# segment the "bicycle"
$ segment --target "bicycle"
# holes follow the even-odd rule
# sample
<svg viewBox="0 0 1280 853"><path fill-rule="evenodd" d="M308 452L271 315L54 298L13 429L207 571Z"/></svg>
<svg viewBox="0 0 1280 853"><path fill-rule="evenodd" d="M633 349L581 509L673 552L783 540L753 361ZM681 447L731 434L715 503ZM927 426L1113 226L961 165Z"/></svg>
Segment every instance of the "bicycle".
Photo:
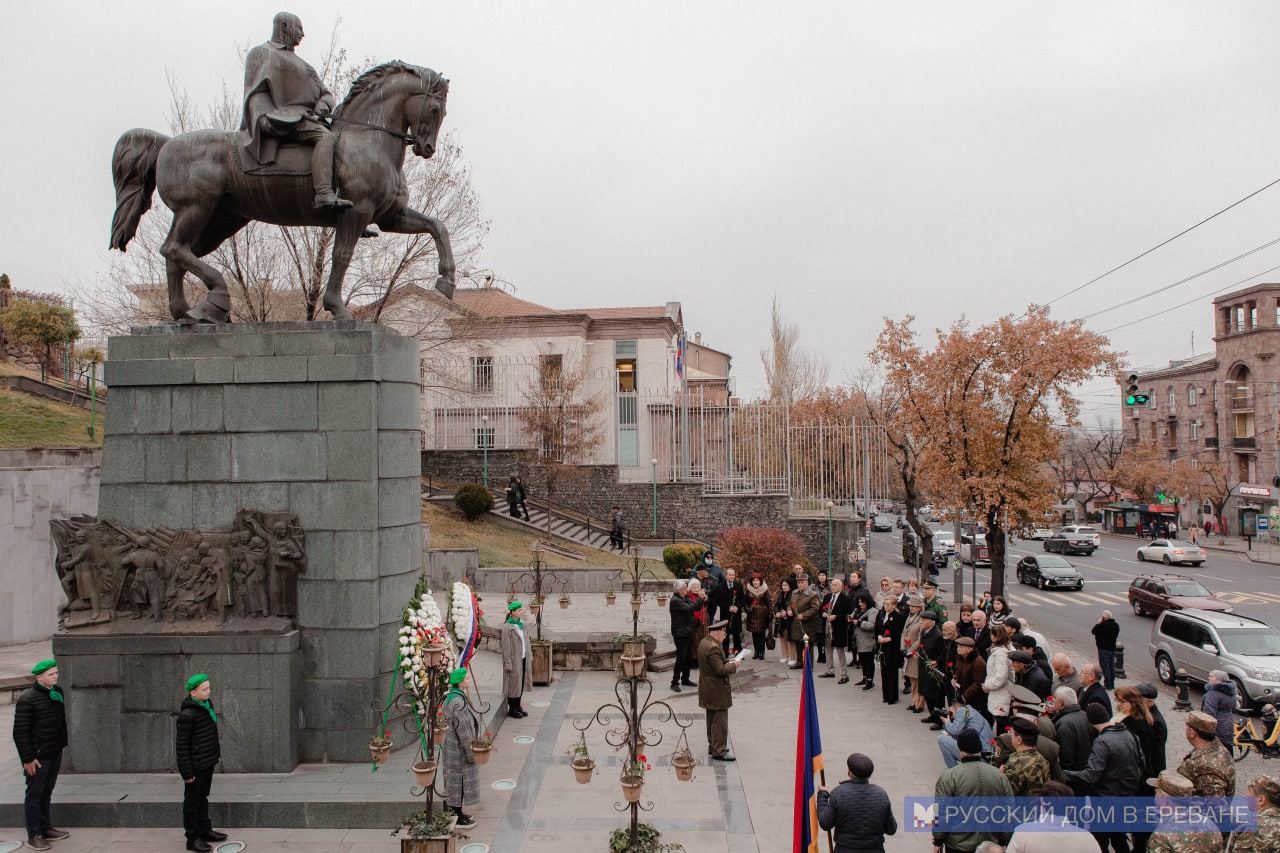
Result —
<svg viewBox="0 0 1280 853"><path fill-rule="evenodd" d="M1235 762L1240 762L1252 751L1257 750L1264 759L1280 756L1280 726L1275 706L1271 704L1263 705L1260 721L1265 726L1261 732L1254 728L1252 720L1245 718L1235 718L1232 755Z"/></svg>

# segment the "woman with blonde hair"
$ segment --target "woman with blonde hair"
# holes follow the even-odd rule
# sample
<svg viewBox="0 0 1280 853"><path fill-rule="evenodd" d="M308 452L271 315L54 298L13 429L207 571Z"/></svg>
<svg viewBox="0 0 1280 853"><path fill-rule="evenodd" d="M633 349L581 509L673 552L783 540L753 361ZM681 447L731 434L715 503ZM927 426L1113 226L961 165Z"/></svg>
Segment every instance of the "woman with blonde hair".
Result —
<svg viewBox="0 0 1280 853"><path fill-rule="evenodd" d="M987 717L996 736L1003 734L1011 714L1012 697L1009 686L1015 682L1008 656L1010 651L1010 633L1004 625L991 625L990 629L991 645L988 654L986 668L986 678L981 686L987 695Z"/></svg>
<svg viewBox="0 0 1280 853"><path fill-rule="evenodd" d="M1143 769L1144 779L1154 779L1166 768L1165 745L1154 726L1154 719L1144 697L1136 687L1127 685L1113 690L1113 697L1116 713L1112 720L1118 719L1136 738L1140 745L1144 763ZM1141 832L1132 832L1134 853L1145 853L1151 833ZM1144 796L1154 796L1154 791L1144 785Z"/></svg>

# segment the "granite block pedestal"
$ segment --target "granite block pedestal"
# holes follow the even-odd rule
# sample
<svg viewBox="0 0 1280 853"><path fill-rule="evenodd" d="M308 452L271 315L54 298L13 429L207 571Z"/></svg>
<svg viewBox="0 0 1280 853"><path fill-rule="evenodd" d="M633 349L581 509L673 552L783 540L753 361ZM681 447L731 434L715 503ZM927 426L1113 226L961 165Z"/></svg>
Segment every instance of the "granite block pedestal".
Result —
<svg viewBox="0 0 1280 853"><path fill-rule="evenodd" d="M228 770L288 770L301 761L365 762L373 719L370 704L386 696L394 673L397 629L421 568L418 353L416 341L375 323L341 322L146 327L109 340L105 376L113 401L106 418L98 517L132 528L227 528L240 508L292 511L305 533L307 569L298 579L296 625L223 632L202 623L163 634L130 631L128 621L114 623L108 635L67 630L54 637L54 651L70 680L69 711L72 743L67 767L79 772L164 771L173 766L173 724L186 676L199 670L211 675Z"/></svg>

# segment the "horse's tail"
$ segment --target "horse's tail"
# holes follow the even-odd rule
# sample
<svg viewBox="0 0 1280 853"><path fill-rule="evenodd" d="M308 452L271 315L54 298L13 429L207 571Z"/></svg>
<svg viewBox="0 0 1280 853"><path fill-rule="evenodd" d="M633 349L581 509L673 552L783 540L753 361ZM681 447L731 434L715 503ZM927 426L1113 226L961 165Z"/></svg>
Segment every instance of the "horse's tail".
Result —
<svg viewBox="0 0 1280 853"><path fill-rule="evenodd" d="M150 209L156 184L156 166L160 150L171 137L147 129L135 128L122 135L116 144L112 159L112 170L116 193L117 204L113 215L110 248L125 251L128 244L135 235L142 216Z"/></svg>

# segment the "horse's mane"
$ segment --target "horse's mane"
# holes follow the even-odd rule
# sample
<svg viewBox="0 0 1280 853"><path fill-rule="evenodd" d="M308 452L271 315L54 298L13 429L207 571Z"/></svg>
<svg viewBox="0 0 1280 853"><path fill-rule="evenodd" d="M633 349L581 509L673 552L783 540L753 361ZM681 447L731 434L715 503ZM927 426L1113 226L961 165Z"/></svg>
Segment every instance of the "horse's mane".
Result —
<svg viewBox="0 0 1280 853"><path fill-rule="evenodd" d="M375 89L383 81L393 75L404 73L415 74L424 82L427 94L446 96L448 92L448 80L441 74L431 69L414 65L398 60L394 60L374 67L360 75L352 84L347 95L335 111L335 115L340 115L347 105L362 94Z"/></svg>

